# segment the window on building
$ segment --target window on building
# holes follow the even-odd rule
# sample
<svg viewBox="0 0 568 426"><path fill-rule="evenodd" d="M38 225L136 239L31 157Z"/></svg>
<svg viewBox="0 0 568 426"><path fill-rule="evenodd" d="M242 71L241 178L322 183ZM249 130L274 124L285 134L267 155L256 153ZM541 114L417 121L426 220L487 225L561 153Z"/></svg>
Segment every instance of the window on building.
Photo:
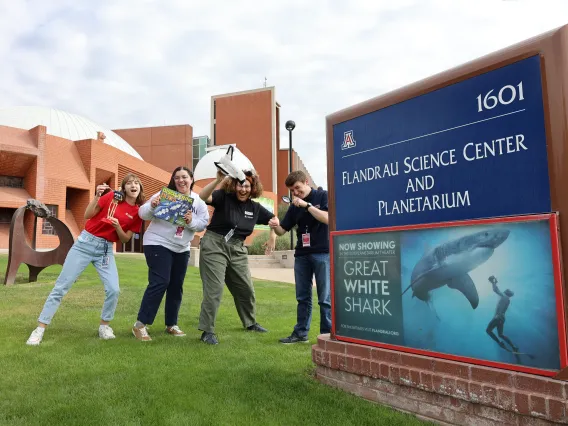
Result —
<svg viewBox="0 0 568 426"><path fill-rule="evenodd" d="M55 230L51 224L47 220L43 219L42 230L42 234L49 235L57 235ZM57 205L53 205L47 204L46 206L51 212L53 216L57 218L58 216L58 207Z"/></svg>
<svg viewBox="0 0 568 426"><path fill-rule="evenodd" d="M24 188L24 180L22 177L18 177L10 176L0 175L0 187L22 188Z"/></svg>
<svg viewBox="0 0 568 426"><path fill-rule="evenodd" d="M199 161L206 155L207 151L207 147L210 146L211 141L208 136L200 136L202 137L197 137L193 139L193 153L192 157L193 163L193 170Z"/></svg>
<svg viewBox="0 0 568 426"><path fill-rule="evenodd" d="M16 210L17 209L9 208L0 208L0 224L10 224L11 222L12 217Z"/></svg>

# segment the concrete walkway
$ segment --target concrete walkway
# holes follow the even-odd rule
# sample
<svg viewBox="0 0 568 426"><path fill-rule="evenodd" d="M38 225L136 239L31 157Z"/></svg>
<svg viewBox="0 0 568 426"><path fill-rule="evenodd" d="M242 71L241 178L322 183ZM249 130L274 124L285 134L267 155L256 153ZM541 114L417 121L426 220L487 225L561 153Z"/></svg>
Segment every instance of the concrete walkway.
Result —
<svg viewBox="0 0 568 426"><path fill-rule="evenodd" d="M251 268L251 276L255 279L288 283L295 284L294 273L293 268ZM127 256L144 257L143 253L117 253L117 256Z"/></svg>
<svg viewBox="0 0 568 426"><path fill-rule="evenodd" d="M251 268L251 276L255 279L288 283L295 284L294 273L293 268ZM117 256L125 256L144 257L143 253L117 253Z"/></svg>
<svg viewBox="0 0 568 426"><path fill-rule="evenodd" d="M294 284L294 270L287 268L251 268L251 274L254 279L273 281L288 283Z"/></svg>

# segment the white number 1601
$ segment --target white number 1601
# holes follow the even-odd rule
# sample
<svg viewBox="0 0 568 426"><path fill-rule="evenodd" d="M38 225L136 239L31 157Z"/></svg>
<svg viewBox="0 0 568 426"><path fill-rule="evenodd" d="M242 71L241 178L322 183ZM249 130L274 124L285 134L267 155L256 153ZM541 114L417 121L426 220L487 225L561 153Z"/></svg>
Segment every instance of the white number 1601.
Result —
<svg viewBox="0 0 568 426"><path fill-rule="evenodd" d="M490 90L483 98L483 104L482 101L482 96L481 94L477 96L478 104L478 112L480 112L484 109L489 110L494 108L499 104L507 105L517 100L517 90L514 86L510 85L506 85L500 89L497 96L493 95L489 96L495 89ZM516 87L518 88L518 100L524 100L523 86L521 81Z"/></svg>

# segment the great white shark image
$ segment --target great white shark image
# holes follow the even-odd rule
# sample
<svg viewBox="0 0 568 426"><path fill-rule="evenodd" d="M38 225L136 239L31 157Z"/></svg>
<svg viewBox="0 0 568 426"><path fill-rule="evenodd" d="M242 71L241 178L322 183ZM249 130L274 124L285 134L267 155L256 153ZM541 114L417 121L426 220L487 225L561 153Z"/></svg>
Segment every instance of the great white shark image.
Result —
<svg viewBox="0 0 568 426"><path fill-rule="evenodd" d="M508 238L510 231L502 228L473 233L439 245L432 249L426 251L422 257L416 264L411 275L411 283L402 294L412 288L413 296L428 303L431 297L430 292L445 285L462 293L470 303L473 309L476 309L479 303L479 297L476 286L468 273L489 259L493 254L495 249Z"/></svg>

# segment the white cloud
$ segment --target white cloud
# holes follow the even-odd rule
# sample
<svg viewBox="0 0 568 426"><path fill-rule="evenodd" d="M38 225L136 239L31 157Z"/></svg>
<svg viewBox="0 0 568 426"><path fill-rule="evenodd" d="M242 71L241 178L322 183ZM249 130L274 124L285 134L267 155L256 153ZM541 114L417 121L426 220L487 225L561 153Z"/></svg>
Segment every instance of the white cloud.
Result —
<svg viewBox="0 0 568 426"><path fill-rule="evenodd" d="M326 186L325 125L326 115L445 70L562 25L568 23L568 1L438 0L347 1L339 0L289 1L285 3L250 0L237 2L159 1L124 0L120 2L77 3L70 1L47 2L34 0L26 2L3 2L0 12L0 106L45 105L83 115L110 128L117 128L172 124L192 124L195 134L210 134L210 99L212 95L261 87L266 75L269 86L276 86L277 101L281 104L281 147L287 147L288 136L282 124L289 119L295 120L294 145L318 184Z"/></svg>

